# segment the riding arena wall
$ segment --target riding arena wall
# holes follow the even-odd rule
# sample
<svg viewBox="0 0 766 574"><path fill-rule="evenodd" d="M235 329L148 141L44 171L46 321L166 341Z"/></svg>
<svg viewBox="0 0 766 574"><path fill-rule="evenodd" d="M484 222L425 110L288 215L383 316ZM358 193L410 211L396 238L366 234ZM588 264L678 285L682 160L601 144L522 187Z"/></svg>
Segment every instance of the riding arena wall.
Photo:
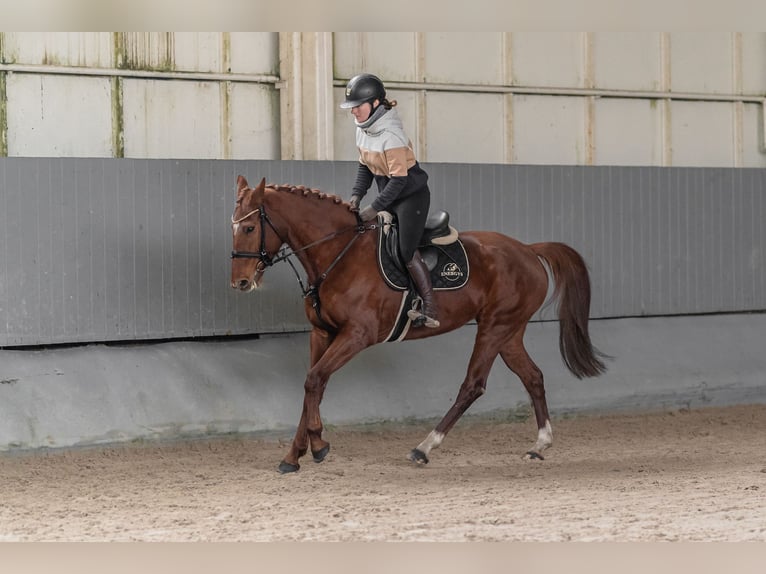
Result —
<svg viewBox="0 0 766 574"><path fill-rule="evenodd" d="M290 432L299 415L308 356L308 327L297 280L286 263L268 270L264 289L246 295L229 288L230 218L234 206L236 177L308 186L347 197L355 162L0 158L3 242L0 251L0 449L70 446L147 438L170 438L233 432ZM528 242L564 241L582 253L589 266L592 283L591 327L594 344L612 358L606 376L578 382L564 369L558 354L555 308L543 308L527 331L528 349L545 374L550 407L554 414L622 409L681 408L747 402L766 402L763 342L766 331L766 231L766 171L761 169L447 164L424 164L430 175L433 209L447 209L457 230L492 229ZM366 350L332 378L322 407L326 424L336 424L428 418L442 415L453 401L467 363L475 325L443 336L416 342L382 344ZM472 413L528 416L527 399L519 382L499 363L491 374L487 394L470 409Z"/></svg>
<svg viewBox="0 0 766 574"><path fill-rule="evenodd" d="M308 358L308 326L297 280L286 263L267 270L264 289L245 295L229 288L231 232L236 176L313 187L348 198L356 167L352 122L339 107L348 78L365 69L383 78L430 179L433 209L447 209L457 230L491 229L527 242L564 241L582 253L592 273L591 335L596 346L613 358L604 377L577 381L563 368L553 306L536 315L526 334L527 349L545 374L549 405L554 415L625 409L667 409L766 401L766 270L766 33L743 32L446 32L0 32L0 451L236 432L291 432L299 417ZM452 404L466 367L476 326L469 325L445 336L414 342L379 345L363 352L331 379L321 410L328 425L439 417ZM487 392L468 413L529 417L527 396L518 380L499 363L491 373Z"/></svg>

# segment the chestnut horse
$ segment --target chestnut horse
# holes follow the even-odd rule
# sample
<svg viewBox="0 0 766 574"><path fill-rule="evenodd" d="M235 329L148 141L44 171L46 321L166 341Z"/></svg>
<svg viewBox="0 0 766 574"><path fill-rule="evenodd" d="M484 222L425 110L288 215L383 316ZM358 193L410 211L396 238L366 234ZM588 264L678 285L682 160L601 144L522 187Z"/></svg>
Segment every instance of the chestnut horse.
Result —
<svg viewBox="0 0 766 574"><path fill-rule="evenodd" d="M281 473L298 471L300 459L310 448L315 462L321 462L329 451L329 443L322 438L323 427L319 408L329 377L362 350L386 339L398 314L403 296L384 283L376 259L377 222L362 223L356 210L336 196L300 187L266 185L265 179L253 190L245 178L237 177L237 200L232 220L233 242L231 287L247 293L261 285L265 269L276 262L295 256L303 267L309 287L304 287L306 316L313 327L310 334L310 367L305 381L303 409L292 444L278 468ZM576 251L563 243L547 242L528 245L496 232L475 231L459 233L470 262L470 276L464 288L434 292L439 311L439 328L411 328L405 337L407 341L449 332L475 319L477 326L476 338L466 375L454 404L421 444L410 452L409 459L422 465L470 405L484 393L489 372L497 355L520 379L531 398L538 427L537 441L525 456L529 458L542 458L543 451L553 443L542 372L529 356L522 341L528 322L545 301L548 289L548 274L541 260L546 263L554 279L560 326L559 347L564 362L575 378L598 376L606 370L598 351L592 346L588 332L590 281L585 262Z"/></svg>

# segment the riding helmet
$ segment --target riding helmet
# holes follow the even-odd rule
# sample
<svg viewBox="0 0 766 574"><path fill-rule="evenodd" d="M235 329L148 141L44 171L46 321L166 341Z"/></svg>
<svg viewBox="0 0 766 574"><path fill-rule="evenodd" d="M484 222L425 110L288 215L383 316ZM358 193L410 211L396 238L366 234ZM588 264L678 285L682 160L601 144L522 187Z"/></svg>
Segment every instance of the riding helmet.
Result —
<svg viewBox="0 0 766 574"><path fill-rule="evenodd" d="M383 83L378 77L372 74L364 73L353 77L348 83L345 92L345 101L339 105L341 108L346 109L353 108L367 102L373 103L375 99L382 101L386 93Z"/></svg>

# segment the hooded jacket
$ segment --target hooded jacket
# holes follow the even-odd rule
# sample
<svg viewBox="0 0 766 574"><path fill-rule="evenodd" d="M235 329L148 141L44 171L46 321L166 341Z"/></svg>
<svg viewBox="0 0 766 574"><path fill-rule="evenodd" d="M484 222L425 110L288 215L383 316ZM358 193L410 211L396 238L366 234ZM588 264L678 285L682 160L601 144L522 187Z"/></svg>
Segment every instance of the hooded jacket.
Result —
<svg viewBox="0 0 766 574"><path fill-rule="evenodd" d="M387 109L381 104L369 119L361 123L357 123L356 144L360 153L357 177L352 193L360 198L365 196L374 178L378 188L378 196L371 204L376 211L386 210L393 202L427 188L428 175L419 165L415 157L411 142L406 135L400 118L395 108Z"/></svg>

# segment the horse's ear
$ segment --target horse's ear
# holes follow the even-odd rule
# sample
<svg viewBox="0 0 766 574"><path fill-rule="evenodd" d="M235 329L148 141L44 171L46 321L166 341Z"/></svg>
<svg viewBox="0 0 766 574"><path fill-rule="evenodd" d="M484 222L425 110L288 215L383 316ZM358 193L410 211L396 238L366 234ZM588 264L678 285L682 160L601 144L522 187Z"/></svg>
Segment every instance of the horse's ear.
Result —
<svg viewBox="0 0 766 574"><path fill-rule="evenodd" d="M262 200L266 185L266 181L263 177L261 181L254 190L253 198L254 197L256 202L260 202Z"/></svg>
<svg viewBox="0 0 766 574"><path fill-rule="evenodd" d="M237 181L237 192L238 200L241 200L245 190L248 189L249 184L244 176L238 174Z"/></svg>

